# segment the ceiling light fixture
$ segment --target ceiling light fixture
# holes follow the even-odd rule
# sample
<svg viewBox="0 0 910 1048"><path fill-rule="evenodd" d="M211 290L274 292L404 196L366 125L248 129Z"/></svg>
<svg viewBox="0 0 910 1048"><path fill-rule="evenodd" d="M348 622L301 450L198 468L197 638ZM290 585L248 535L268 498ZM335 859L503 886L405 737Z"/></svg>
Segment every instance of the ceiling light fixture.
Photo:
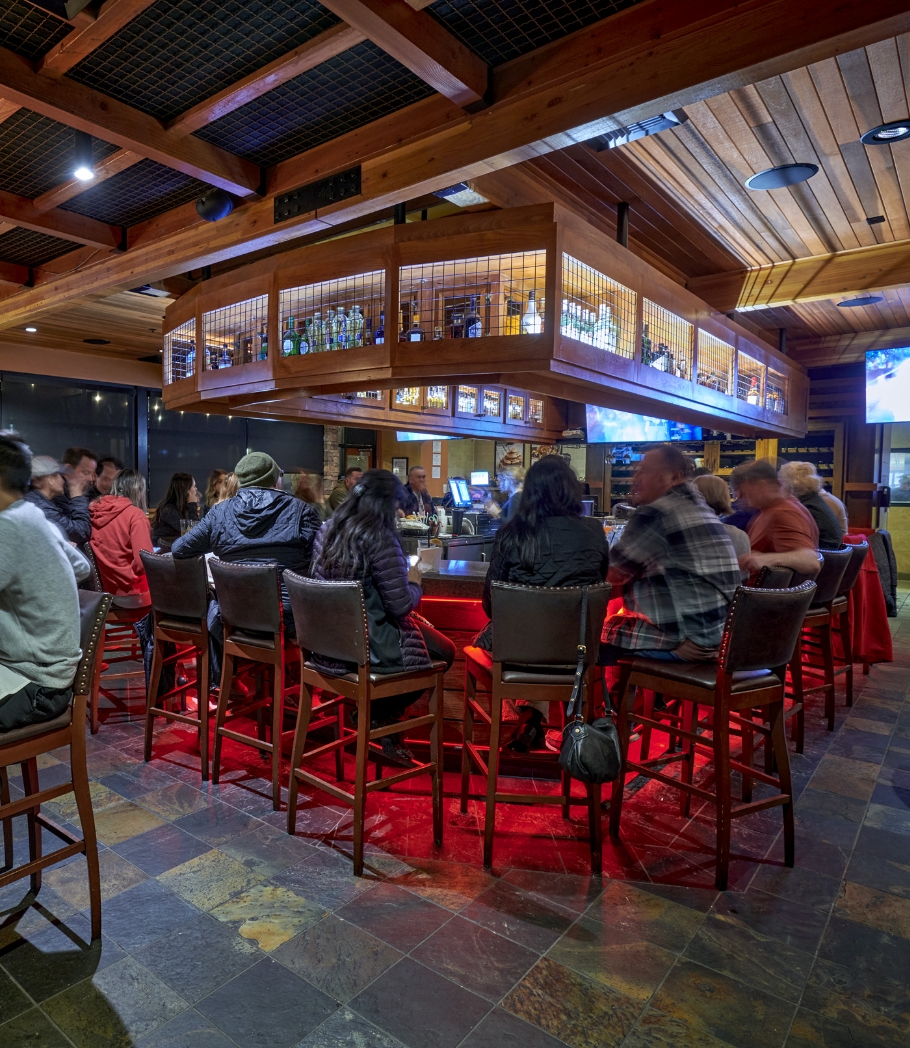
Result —
<svg viewBox="0 0 910 1048"><path fill-rule="evenodd" d="M84 343L92 345L107 345L111 344L110 340L105 339L101 338L87 338L82 340Z"/></svg>
<svg viewBox="0 0 910 1048"><path fill-rule="evenodd" d="M883 295L866 295L842 301L837 304L838 308L856 308L870 305L883 301Z"/></svg>
<svg viewBox="0 0 910 1048"><path fill-rule="evenodd" d="M624 127L617 128L584 142L592 149L598 152L619 147L634 141L680 125L688 121L688 117L683 109L662 113L652 118L647 118Z"/></svg>
<svg viewBox="0 0 910 1048"><path fill-rule="evenodd" d="M92 137L88 133L76 130L74 134L74 163L73 176L80 181L91 181L94 177L94 165L93 160Z"/></svg>
<svg viewBox="0 0 910 1048"><path fill-rule="evenodd" d="M755 174L745 181L745 186L751 190L769 190L783 188L806 181L818 172L818 166L810 163L790 163L776 166Z"/></svg>
<svg viewBox="0 0 910 1048"><path fill-rule="evenodd" d="M476 191L465 181L452 186L435 192L434 195L460 207L466 207L489 202L487 198Z"/></svg>
<svg viewBox="0 0 910 1048"><path fill-rule="evenodd" d="M893 121L880 125L865 132L861 137L861 142L865 145L881 145L890 144L910 138L910 118L903 120Z"/></svg>
<svg viewBox="0 0 910 1048"><path fill-rule="evenodd" d="M37 328L32 326L25 327L25 331L29 333L33 333L37 332Z"/></svg>
<svg viewBox="0 0 910 1048"><path fill-rule="evenodd" d="M196 201L196 211L203 220L213 222L218 221L228 216L234 208L234 200L230 194L219 188L212 188Z"/></svg>

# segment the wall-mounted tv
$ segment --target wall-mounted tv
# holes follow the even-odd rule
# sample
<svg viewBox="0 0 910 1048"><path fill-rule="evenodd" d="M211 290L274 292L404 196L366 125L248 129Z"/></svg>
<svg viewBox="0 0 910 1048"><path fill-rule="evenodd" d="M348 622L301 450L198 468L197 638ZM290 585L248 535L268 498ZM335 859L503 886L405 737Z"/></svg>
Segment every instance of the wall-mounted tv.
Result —
<svg viewBox="0 0 910 1048"><path fill-rule="evenodd" d="M623 443L662 442L682 440L702 440L702 428L657 418L586 404L587 443Z"/></svg>
<svg viewBox="0 0 910 1048"><path fill-rule="evenodd" d="M910 422L910 346L883 350L874 350L866 352L866 422L871 423Z"/></svg>

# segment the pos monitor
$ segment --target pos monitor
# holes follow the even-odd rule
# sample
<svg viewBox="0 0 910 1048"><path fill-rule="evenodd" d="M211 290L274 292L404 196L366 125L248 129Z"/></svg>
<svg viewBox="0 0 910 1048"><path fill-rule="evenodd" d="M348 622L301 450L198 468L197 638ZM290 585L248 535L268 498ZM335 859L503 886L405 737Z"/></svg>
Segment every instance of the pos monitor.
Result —
<svg viewBox="0 0 910 1048"><path fill-rule="evenodd" d="M461 509L470 509L472 504L471 498L467 482L464 477L449 477L448 481L450 491L452 495L454 508Z"/></svg>

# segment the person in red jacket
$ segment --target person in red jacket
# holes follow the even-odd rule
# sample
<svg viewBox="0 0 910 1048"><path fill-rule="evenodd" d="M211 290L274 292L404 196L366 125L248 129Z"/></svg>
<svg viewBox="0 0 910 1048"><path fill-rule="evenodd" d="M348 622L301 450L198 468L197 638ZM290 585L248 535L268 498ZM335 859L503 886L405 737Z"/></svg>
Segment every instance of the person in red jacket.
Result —
<svg viewBox="0 0 910 1048"><path fill-rule="evenodd" d="M104 591L116 596L133 595L148 592L148 585L140 555L141 550L152 552L153 546L146 506L146 483L144 477L135 470L122 470L114 480L110 493L95 500L90 504L92 531L91 547L95 556Z"/></svg>

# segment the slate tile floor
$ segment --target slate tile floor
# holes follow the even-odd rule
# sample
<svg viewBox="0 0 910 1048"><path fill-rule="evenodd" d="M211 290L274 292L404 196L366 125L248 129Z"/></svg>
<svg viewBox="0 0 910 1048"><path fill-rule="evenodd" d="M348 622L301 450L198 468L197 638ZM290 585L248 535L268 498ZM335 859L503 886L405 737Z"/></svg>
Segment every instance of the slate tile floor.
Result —
<svg viewBox="0 0 910 1048"><path fill-rule="evenodd" d="M453 797L446 801L446 843L439 853L432 845L428 798L393 791L375 796L370 809L367 877L351 876L350 812L320 796L303 797L294 839L284 833L285 814L272 812L266 766L251 750L229 749L221 786L202 785L189 735L160 728L152 764L141 763L140 697L135 681L107 711L100 734L88 742L104 893L103 940L90 945L84 861L77 858L48 872L37 898L20 883L0 891L0 1046L174 1048L672 1048L890 1048L910 1044L910 655L910 602L906 591L894 632L895 662L856 680L861 693L850 712L839 702L837 732L828 735L815 708L807 717L806 754L793 757L798 827L796 869L782 867L778 813L763 813L737 825L730 891L713 890L711 811L704 808L683 821L658 784L649 783L627 801L622 845L606 844L604 880L590 879L583 823L564 823L556 809L501 808L493 873L480 865L479 805L462 816ZM52 782L66 771L63 752L42 759L41 780ZM63 822L78 819L70 798L49 806ZM24 824L15 820L17 859L25 855Z"/></svg>

